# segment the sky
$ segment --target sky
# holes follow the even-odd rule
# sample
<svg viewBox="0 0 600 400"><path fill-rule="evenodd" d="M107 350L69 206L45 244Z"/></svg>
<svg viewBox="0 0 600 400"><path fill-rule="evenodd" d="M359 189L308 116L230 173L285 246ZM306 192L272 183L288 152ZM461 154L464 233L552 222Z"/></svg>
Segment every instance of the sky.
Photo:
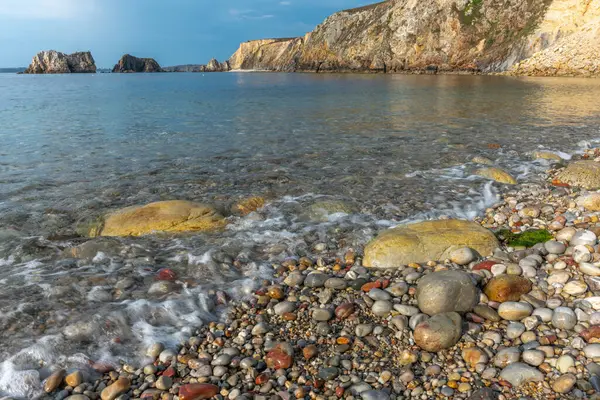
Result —
<svg viewBox="0 0 600 400"><path fill-rule="evenodd" d="M163 66L186 64L204 64L214 57L221 61L229 58L235 51L240 43L252 39L301 36L310 31L332 13L344 9L357 7L375 2L375 0L0 0L0 67L26 67L37 52L50 49L68 53L79 51L91 51L99 68L111 68L123 54L154 58Z"/></svg>

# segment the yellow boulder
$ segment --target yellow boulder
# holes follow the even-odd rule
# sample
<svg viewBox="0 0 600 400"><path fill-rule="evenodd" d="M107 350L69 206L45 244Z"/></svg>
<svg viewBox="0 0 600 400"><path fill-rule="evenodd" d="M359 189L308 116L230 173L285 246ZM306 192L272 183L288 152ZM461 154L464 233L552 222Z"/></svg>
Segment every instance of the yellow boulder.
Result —
<svg viewBox="0 0 600 400"><path fill-rule="evenodd" d="M587 211L600 211L600 193L590 193L577 198L576 201L577 205L584 207Z"/></svg>
<svg viewBox="0 0 600 400"><path fill-rule="evenodd" d="M571 162L562 172L558 174L557 179L558 181L569 184L573 186L582 187L588 189L600 189L600 163L589 160Z"/></svg>
<svg viewBox="0 0 600 400"><path fill-rule="evenodd" d="M226 219L211 206L188 201L174 200L151 203L143 206L129 207L115 212L106 216L102 227L91 231L89 235L110 236L141 236L159 232L173 233L195 231L208 231L222 229L226 224Z"/></svg>
<svg viewBox="0 0 600 400"><path fill-rule="evenodd" d="M431 260L438 261L447 259L452 251L461 247L469 247L483 256L488 256L498 247L499 243L493 233L474 222L463 220L438 220L400 226L383 232L366 246L363 263L365 267L384 268L391 268L414 263L424 263Z"/></svg>
<svg viewBox="0 0 600 400"><path fill-rule="evenodd" d="M563 158L559 155L555 153L548 151L537 151L532 153L532 158L535 159L543 159L553 161L563 161Z"/></svg>
<svg viewBox="0 0 600 400"><path fill-rule="evenodd" d="M486 168L477 170L475 174L485 178L494 180L500 183L512 185L517 183L516 179L511 175L505 171L501 169L494 167Z"/></svg>

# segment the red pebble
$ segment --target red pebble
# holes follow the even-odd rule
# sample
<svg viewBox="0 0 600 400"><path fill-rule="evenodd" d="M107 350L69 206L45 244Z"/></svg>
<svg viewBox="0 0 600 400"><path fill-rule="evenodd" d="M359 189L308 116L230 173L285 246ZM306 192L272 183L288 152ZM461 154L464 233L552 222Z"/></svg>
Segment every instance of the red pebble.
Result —
<svg viewBox="0 0 600 400"><path fill-rule="evenodd" d="M361 288L362 291L364 292L368 292L373 289L376 288L381 288L382 284L380 281L377 281L373 282L365 283Z"/></svg>
<svg viewBox="0 0 600 400"><path fill-rule="evenodd" d="M595 338L600 338L600 325L594 325L580 332L580 336L584 338L587 342L591 341L589 340Z"/></svg>
<svg viewBox="0 0 600 400"><path fill-rule="evenodd" d="M177 277L176 273L172 270L168 268L163 268L158 271L157 276L157 280L168 281L173 281L177 279Z"/></svg>
<svg viewBox="0 0 600 400"><path fill-rule="evenodd" d="M218 386L210 384L188 384L180 387L178 394L180 400L195 400L208 399L216 396L219 391Z"/></svg>
<svg viewBox="0 0 600 400"><path fill-rule="evenodd" d="M268 353L265 359L268 368L275 369L275 370L282 369L286 369L291 367L293 360L292 355L288 354L285 349L282 345L278 345Z"/></svg>
<svg viewBox="0 0 600 400"><path fill-rule="evenodd" d="M345 390L343 387L339 386L338 385L335 392L337 397L341 398L344 394Z"/></svg>
<svg viewBox="0 0 600 400"><path fill-rule="evenodd" d="M498 262L489 260L488 261L484 261L474 266L472 270L476 271L481 270L486 270L491 271L491 267L494 265L498 264Z"/></svg>
<svg viewBox="0 0 600 400"><path fill-rule="evenodd" d="M107 363L101 362L97 362L92 365L92 369L100 373L107 373L114 370L114 369L113 365Z"/></svg>
<svg viewBox="0 0 600 400"><path fill-rule="evenodd" d="M258 375L255 379L255 384L260 385L261 385L265 383L269 380L269 375L265 373Z"/></svg>
<svg viewBox="0 0 600 400"><path fill-rule="evenodd" d="M174 368L173 367L169 367L164 371L162 375L168 377L174 377L176 374L176 372Z"/></svg>

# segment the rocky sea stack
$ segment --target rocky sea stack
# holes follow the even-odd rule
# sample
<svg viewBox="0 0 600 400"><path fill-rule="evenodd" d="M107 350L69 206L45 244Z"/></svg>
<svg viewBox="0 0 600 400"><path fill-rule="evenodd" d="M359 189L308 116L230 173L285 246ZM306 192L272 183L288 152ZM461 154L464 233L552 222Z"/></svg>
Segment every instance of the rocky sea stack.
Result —
<svg viewBox="0 0 600 400"><path fill-rule="evenodd" d="M54 50L40 52L34 57L31 64L23 73L26 74L52 74L75 73L96 73L96 67L94 59L91 52L79 52L68 55Z"/></svg>
<svg viewBox="0 0 600 400"><path fill-rule="evenodd" d="M163 70L156 60L152 58L140 58L136 57L126 54L118 62L113 69L112 73L124 73L147 72L163 72Z"/></svg>
<svg viewBox="0 0 600 400"><path fill-rule="evenodd" d="M503 0L491 2L479 0L421 2L406 0L390 0L363 7L339 12L329 17L311 32L298 38L255 40L243 43L230 60L232 69L253 69L273 71L350 72L410 72L423 73L454 72L479 73L504 72L528 75L598 75L600 66L596 53L600 23L600 0L554 0L534 2Z"/></svg>

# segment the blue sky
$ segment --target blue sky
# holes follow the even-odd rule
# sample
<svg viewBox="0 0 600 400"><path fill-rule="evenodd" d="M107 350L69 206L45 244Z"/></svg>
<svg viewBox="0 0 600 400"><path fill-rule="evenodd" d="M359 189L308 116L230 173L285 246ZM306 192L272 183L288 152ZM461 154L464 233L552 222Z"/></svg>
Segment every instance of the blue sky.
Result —
<svg viewBox="0 0 600 400"><path fill-rule="evenodd" d="M69 53L76 51L91 50L98 67L112 67L123 54L128 53L143 57L154 57L162 66L193 63L205 63L214 56L221 61L228 58L237 48L239 43L251 39L300 36L311 30L327 16L338 10L362 6L376 1L362 0L0 0L0 67L27 66L37 51L52 49Z"/></svg>

